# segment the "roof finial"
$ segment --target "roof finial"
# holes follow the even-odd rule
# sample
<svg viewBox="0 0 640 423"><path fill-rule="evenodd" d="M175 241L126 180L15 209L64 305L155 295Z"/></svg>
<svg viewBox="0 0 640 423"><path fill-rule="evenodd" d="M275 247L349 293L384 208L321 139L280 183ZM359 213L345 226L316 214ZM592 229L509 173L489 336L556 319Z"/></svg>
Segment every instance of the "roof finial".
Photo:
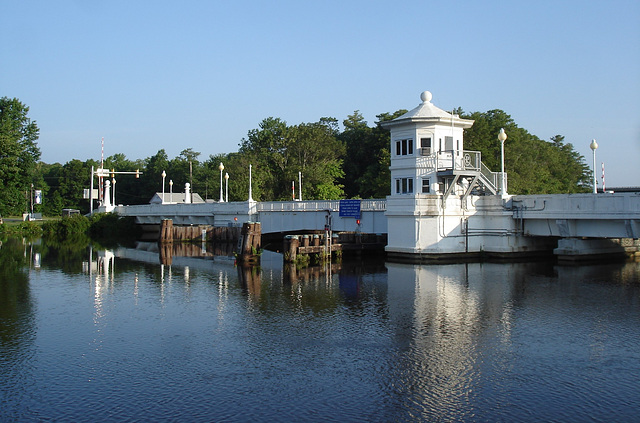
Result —
<svg viewBox="0 0 640 423"><path fill-rule="evenodd" d="M423 103L428 102L430 102L432 98L432 93L429 91L425 91L421 93L420 97Z"/></svg>

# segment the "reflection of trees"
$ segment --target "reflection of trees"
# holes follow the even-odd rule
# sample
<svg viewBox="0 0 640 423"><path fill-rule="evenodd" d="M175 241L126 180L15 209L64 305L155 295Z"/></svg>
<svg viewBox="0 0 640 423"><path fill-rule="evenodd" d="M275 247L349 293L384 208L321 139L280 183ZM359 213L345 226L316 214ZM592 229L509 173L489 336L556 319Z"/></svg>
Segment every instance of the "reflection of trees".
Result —
<svg viewBox="0 0 640 423"><path fill-rule="evenodd" d="M9 366L15 360L24 360L28 357L19 351L26 349L33 338L35 329L32 325L33 321L33 306L30 292L28 275L25 267L29 258L24 252L25 246L17 239L10 239L3 242L0 252L0 357L3 361L7 360Z"/></svg>
<svg viewBox="0 0 640 423"><path fill-rule="evenodd" d="M74 274L82 272L82 263L86 260L86 256L90 241L88 237L84 236L79 236L60 241L55 239L43 239L39 247L41 253L44 266L50 266L56 268L60 268L66 273Z"/></svg>

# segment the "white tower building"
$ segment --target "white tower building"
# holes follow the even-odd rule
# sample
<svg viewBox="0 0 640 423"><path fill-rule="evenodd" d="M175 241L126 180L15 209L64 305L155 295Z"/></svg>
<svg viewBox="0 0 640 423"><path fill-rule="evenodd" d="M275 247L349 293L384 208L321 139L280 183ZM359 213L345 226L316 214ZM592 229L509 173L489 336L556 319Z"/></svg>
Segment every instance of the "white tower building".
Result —
<svg viewBox="0 0 640 423"><path fill-rule="evenodd" d="M496 193L496 174L487 169L483 171L479 152L464 150L463 130L473 126L473 120L464 119L440 109L431 103L432 95L428 90L421 94L422 103L412 110L393 120L382 124L391 131L391 171L392 187L391 196L420 196L420 194L450 194L464 189L467 195L474 189L492 194Z"/></svg>
<svg viewBox="0 0 640 423"><path fill-rule="evenodd" d="M412 258L437 258L442 255L450 258L454 254L472 255L490 252L498 254L522 251L522 241L526 244L524 251L534 247L521 237L513 236L518 234L511 211L507 205L510 197L497 195L500 173L491 171L482 164L480 152L464 150L463 131L473 125L472 121L444 111L431 103L432 94L426 90L420 95L422 102L412 110L393 120L381 124L391 132L391 195L387 197L388 243L386 249L389 255Z"/></svg>

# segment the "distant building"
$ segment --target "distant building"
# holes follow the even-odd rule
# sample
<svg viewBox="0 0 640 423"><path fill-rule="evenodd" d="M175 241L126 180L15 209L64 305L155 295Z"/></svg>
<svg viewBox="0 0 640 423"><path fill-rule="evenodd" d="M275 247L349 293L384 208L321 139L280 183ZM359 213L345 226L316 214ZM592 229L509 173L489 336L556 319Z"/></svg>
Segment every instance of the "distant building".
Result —
<svg viewBox="0 0 640 423"><path fill-rule="evenodd" d="M185 192L180 192L168 193L164 192L164 204L184 203L185 197ZM151 204L162 204L163 192L156 192L149 202ZM191 193L191 203L204 203L204 201L199 194L195 193Z"/></svg>

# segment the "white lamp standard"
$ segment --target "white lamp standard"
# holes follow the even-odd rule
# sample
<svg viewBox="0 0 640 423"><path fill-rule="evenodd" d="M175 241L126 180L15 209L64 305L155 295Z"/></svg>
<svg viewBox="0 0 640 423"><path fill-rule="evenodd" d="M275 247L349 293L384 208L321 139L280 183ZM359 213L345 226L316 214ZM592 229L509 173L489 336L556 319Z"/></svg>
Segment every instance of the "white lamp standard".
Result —
<svg viewBox="0 0 640 423"><path fill-rule="evenodd" d="M505 172L504 167L505 169L504 150L504 143L507 137L503 127L500 131L497 139L501 142L501 178L500 195L507 195L506 188Z"/></svg>
<svg viewBox="0 0 640 423"><path fill-rule="evenodd" d="M165 202L165 183L166 173L163 169L162 175L161 173L162 179L162 204L166 203Z"/></svg>
<svg viewBox="0 0 640 423"><path fill-rule="evenodd" d="M228 186L229 174L227 173L226 172L224 177L225 179L225 201L228 202Z"/></svg>
<svg viewBox="0 0 640 423"><path fill-rule="evenodd" d="M253 201L252 196L252 166L250 163L249 168L249 196L248 200L249 202Z"/></svg>
<svg viewBox="0 0 640 423"><path fill-rule="evenodd" d="M223 195L223 182L222 182L224 166L222 162L221 162L219 166L220 174L220 195L219 202L224 202Z"/></svg>
<svg viewBox="0 0 640 423"><path fill-rule="evenodd" d="M116 201L116 179L114 178L112 178L112 196L113 200L112 204L115 206L117 204Z"/></svg>
<svg viewBox="0 0 640 423"><path fill-rule="evenodd" d="M173 203L172 195L172 191L173 183L172 178L169 183L170 187L170 203Z"/></svg>
<svg viewBox="0 0 640 423"><path fill-rule="evenodd" d="M593 153L593 193L597 195L597 185L596 166L596 150L598 147L598 145L595 139L593 139L590 144L590 147Z"/></svg>

